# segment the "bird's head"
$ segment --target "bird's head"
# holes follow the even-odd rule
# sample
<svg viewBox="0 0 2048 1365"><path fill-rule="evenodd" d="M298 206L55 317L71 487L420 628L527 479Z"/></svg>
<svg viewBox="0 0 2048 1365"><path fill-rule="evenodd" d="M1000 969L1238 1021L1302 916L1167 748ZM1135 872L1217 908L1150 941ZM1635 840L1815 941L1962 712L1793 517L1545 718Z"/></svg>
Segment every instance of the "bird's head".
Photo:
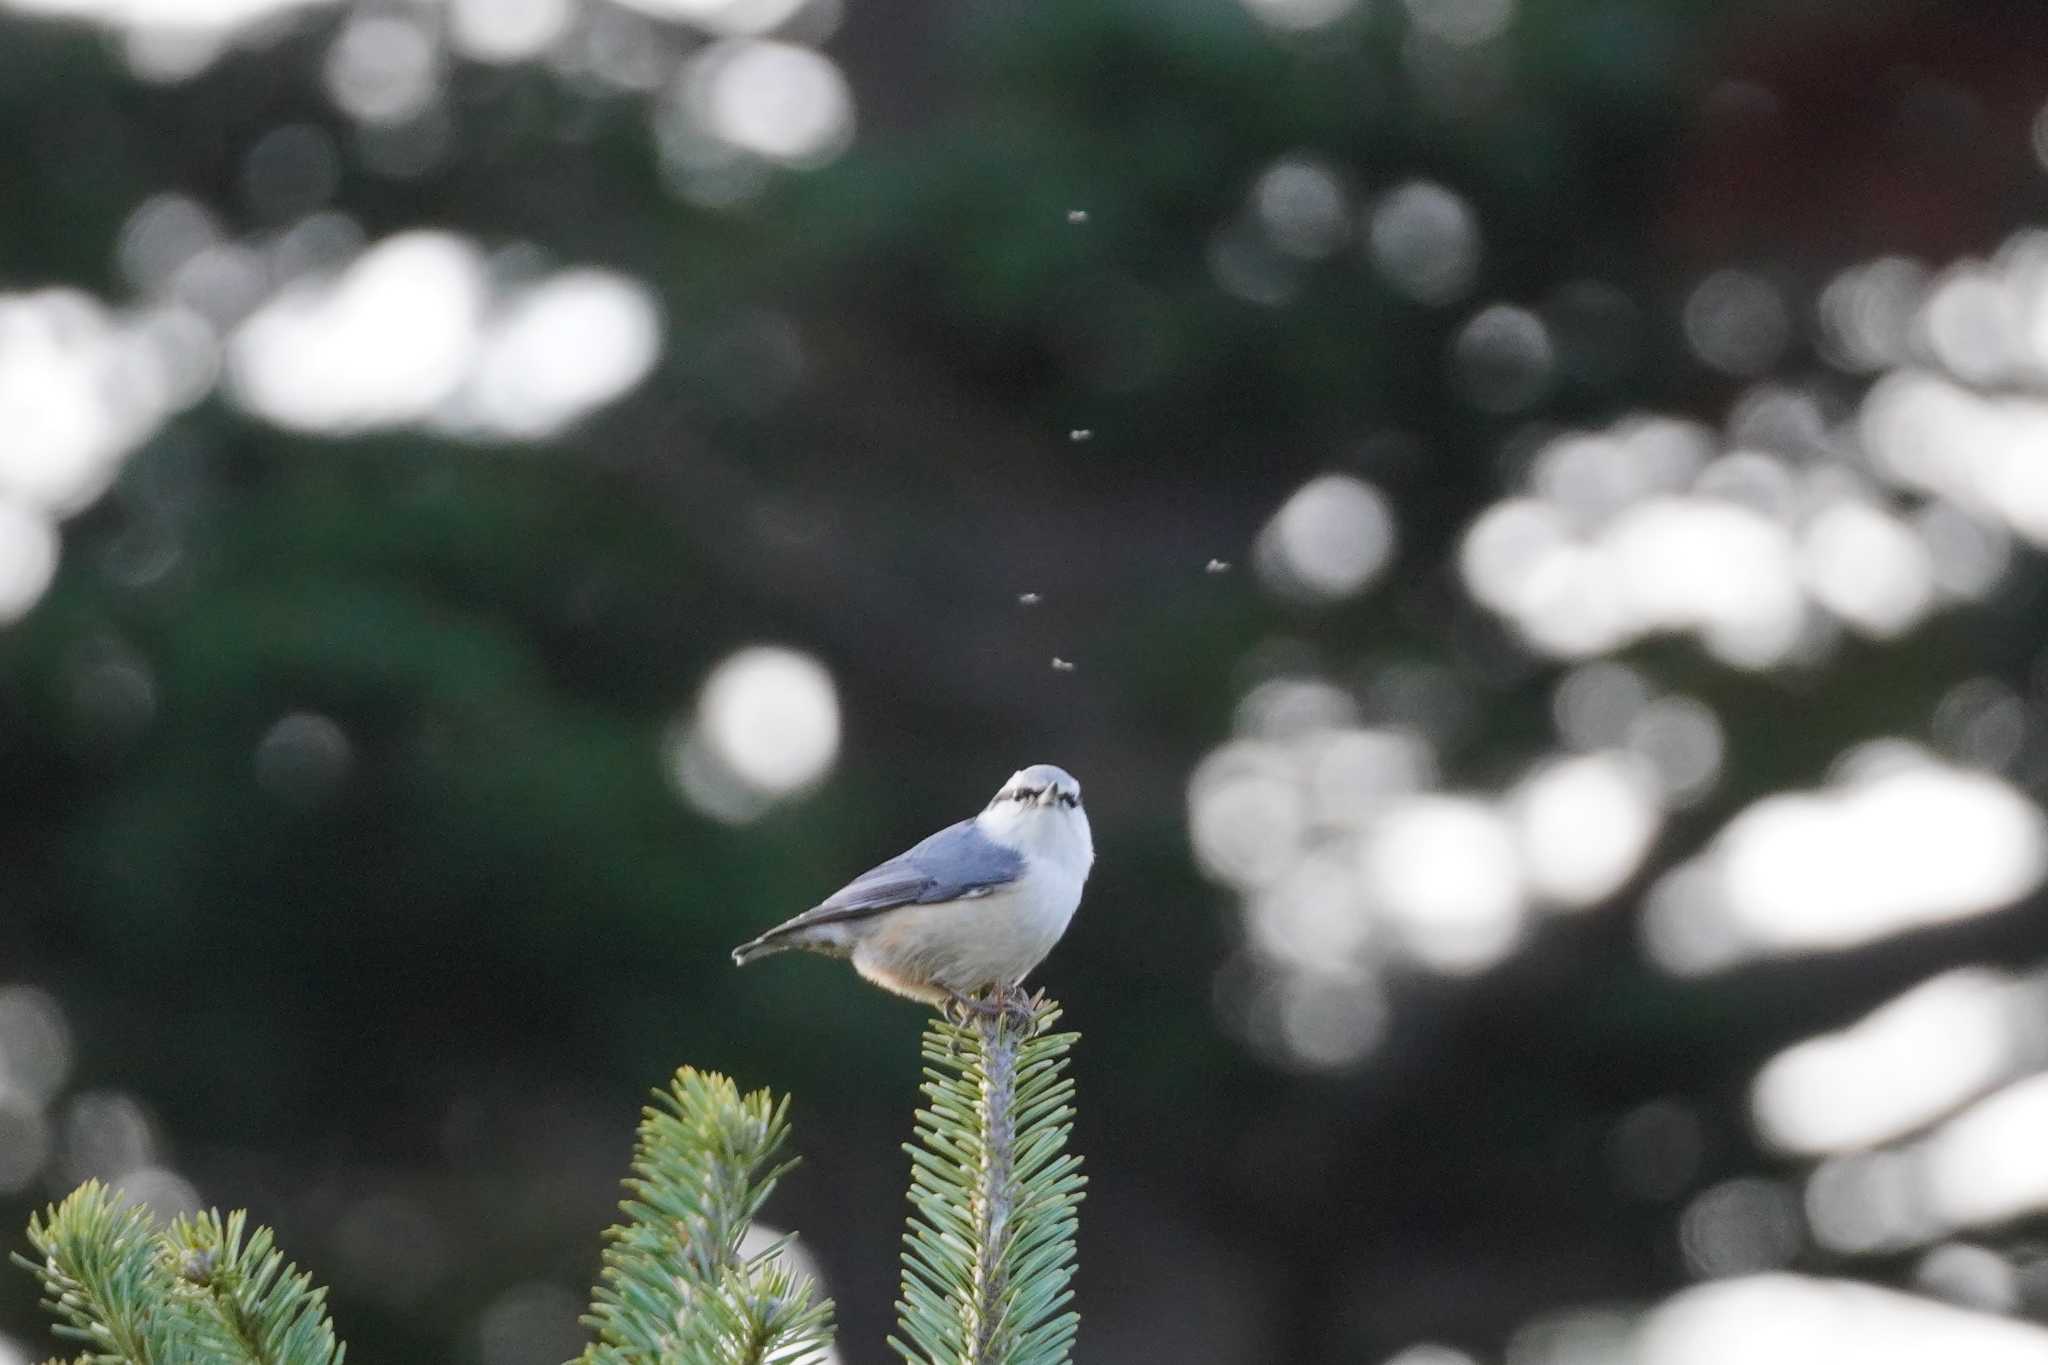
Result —
<svg viewBox="0 0 2048 1365"><path fill-rule="evenodd" d="M1079 810L1081 806L1081 788L1077 780L1063 769L1051 764L1036 764L1013 773L992 799L989 809L1011 806L1029 810L1034 808Z"/></svg>
<svg viewBox="0 0 2048 1365"><path fill-rule="evenodd" d="M1092 860L1092 845L1079 782L1062 768L1049 764L1036 764L1012 773L979 817L979 822L991 836L1028 852L1056 854L1080 859L1083 867Z"/></svg>

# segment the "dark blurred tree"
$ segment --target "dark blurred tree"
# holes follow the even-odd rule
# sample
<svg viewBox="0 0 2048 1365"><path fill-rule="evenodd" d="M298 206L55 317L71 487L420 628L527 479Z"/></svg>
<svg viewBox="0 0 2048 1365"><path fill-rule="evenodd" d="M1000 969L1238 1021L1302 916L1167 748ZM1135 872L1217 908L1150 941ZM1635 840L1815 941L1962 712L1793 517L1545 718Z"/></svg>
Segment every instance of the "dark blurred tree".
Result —
<svg viewBox="0 0 2048 1365"><path fill-rule="evenodd" d="M611 265L653 285L670 319L662 367L635 395L541 448L494 448L421 432L316 440L265 427L215 397L150 440L106 499L69 525L59 581L0 642L0 770L13 796L0 840L0 963L59 992L79 1027L81 1079L145 1096L208 1197L273 1210L285 1239L332 1272L358 1350L401 1359L462 1353L444 1324L344 1255L353 1214L396 1201L478 1255L436 1281L435 1304L479 1307L512 1279L585 1280L635 1096L683 1055L801 1094L811 1167L788 1186L789 1219L813 1227L852 1342L879 1341L890 1268L862 1252L895 1217L893 1117L912 1090L911 1010L797 969L736 982L724 946L973 800L1017 763L1053 757L1084 775L1105 853L1085 913L1048 969L1095 1043L1082 1068L1099 1201L1082 1285L1096 1358L1361 1360L1433 1333L1483 1347L1560 1301L1659 1294L1682 1282L1668 1208L1616 1192L1601 1143L1618 1115L1677 1093L1707 1116L1701 1180L1755 1169L1741 1089L1762 1056L1916 978L1930 959L2048 952L2034 919L1992 922L1834 962L1678 987L1642 966L1618 917L1556 927L1516 962L1472 985L1409 984L1391 1038L1367 1073L1306 1080L1258 1064L1215 1027L1210 985L1236 930L1186 859L1184 776L1226 725L1245 657L1276 636L1344 668L1391 655L1445 664L1479 699L1452 775L1489 780L1543 745L1548 676L1458 603L1445 555L1530 430L1652 406L1717 418L1735 385L1689 355L1674 319L1680 289L1733 254L1801 288L1876 245L1978 250L2043 203L2038 167L1983 148L2027 118L2043 17L2029 4L1527 1L1507 38L1476 53L1417 51L1391 5L1314 35L1275 35L1224 1L850 7L840 45L874 128L840 161L729 211L691 207L666 192L639 97L592 95L537 68L449 70L452 154L412 177L378 174L318 87L334 16L317 14L181 84L140 85L81 27L0 18L0 284L68 283L119 296L110 263L124 218L149 193L177 189L258 230L236 187L243 156L280 122L311 123L346 149L336 200L372 237L426 223ZM1728 719L1731 779L1667 849L1880 727L1907 727L1964 667L2019 679L2040 644L2031 567L1994 606L1808 679L1725 677L1675 647L1643 656ZM797 641L832 667L850 723L837 775L816 797L737 830L690 814L664 780L660 737L714 660L754 639ZM1260 171L1298 152L1374 189L1426 177L1470 202L1485 245L1466 301L1431 307L1390 288L1357 251L1240 261L1255 300L1216 284ZM1332 466L1372 476L1401 507L1402 557L1385 592L1338 612L1277 607L1207 559L1241 560L1264 517L1303 477ZM1496 299L1558 319L1567 363L1540 405L1507 413L1473 405L1444 358L1472 306ZM255 755L281 717L328 717L347 742L265 771ZM147 680L144 697L89 685L111 650ZM169 548L175 567L139 586L122 568L141 547ZM537 1183L548 1192L514 1227L492 1211ZM1785 365L1849 391L1797 342Z"/></svg>

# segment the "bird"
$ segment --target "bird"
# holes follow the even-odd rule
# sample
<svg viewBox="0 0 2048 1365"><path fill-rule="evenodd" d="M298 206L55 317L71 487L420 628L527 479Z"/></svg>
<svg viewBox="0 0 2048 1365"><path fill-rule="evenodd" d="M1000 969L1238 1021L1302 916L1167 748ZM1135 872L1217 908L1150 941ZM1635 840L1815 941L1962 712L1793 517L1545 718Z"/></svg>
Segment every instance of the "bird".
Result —
<svg viewBox="0 0 2048 1365"><path fill-rule="evenodd" d="M738 966L778 952L799 949L849 960L863 978L893 993L945 1009L986 1014L1012 1008L1011 993L1060 940L1078 906L1095 854L1079 781L1058 765L1036 764L1013 772L978 816L959 821L853 879L819 904L732 950Z"/></svg>

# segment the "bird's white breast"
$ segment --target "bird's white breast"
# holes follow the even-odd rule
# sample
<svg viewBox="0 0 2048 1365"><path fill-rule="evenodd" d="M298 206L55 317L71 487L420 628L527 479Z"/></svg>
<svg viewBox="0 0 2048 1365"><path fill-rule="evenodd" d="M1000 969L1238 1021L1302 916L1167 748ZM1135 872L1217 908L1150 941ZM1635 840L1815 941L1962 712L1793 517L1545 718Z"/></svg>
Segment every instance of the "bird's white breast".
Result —
<svg viewBox="0 0 2048 1365"><path fill-rule="evenodd" d="M1025 869L1018 879L983 896L892 911L870 922L851 954L856 970L884 987L919 999L942 999L948 991L967 993L996 985L1013 986L1041 962L1064 933L1078 905L1093 855L1085 817L1074 811L1046 811L1020 829L999 827L987 832L1025 854Z"/></svg>

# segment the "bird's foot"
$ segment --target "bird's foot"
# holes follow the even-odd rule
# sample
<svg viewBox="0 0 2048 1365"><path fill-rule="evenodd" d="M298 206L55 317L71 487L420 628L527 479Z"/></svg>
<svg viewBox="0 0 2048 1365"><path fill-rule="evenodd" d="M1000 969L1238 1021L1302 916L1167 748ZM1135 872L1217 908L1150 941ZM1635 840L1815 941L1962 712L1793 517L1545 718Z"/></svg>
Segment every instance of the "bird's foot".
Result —
<svg viewBox="0 0 2048 1365"><path fill-rule="evenodd" d="M1010 1025L1019 1034L1029 1036L1035 1024L1037 1001L1018 987L998 985L992 989L983 1005L990 1016L999 1018Z"/></svg>
<svg viewBox="0 0 2048 1365"><path fill-rule="evenodd" d="M1013 987L999 986L991 989L986 996L976 997L949 990L942 1011L949 1022L964 1027L973 1019L1000 1020L1010 1025L1017 1033L1029 1035L1035 1022L1036 1006L1042 998L1042 991L1037 998Z"/></svg>
<svg viewBox="0 0 2048 1365"><path fill-rule="evenodd" d="M945 1001L940 1006L941 1015L949 1022L957 1027L966 1027L976 1016L984 1016L989 1012L984 1002L948 988Z"/></svg>

